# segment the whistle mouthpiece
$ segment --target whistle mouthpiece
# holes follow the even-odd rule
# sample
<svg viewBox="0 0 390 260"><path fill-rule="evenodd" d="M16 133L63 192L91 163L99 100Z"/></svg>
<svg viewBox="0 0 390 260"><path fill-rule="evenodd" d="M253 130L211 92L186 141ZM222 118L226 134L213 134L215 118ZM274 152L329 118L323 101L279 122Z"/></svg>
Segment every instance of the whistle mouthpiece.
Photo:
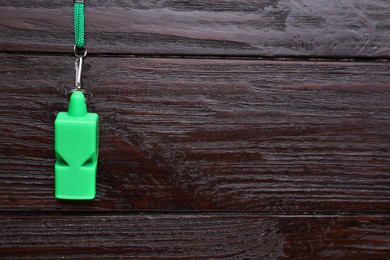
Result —
<svg viewBox="0 0 390 260"><path fill-rule="evenodd" d="M79 117L86 116L87 114L87 109L84 94L80 91L76 91L71 95L70 100L70 101L68 109L68 115L74 117Z"/></svg>

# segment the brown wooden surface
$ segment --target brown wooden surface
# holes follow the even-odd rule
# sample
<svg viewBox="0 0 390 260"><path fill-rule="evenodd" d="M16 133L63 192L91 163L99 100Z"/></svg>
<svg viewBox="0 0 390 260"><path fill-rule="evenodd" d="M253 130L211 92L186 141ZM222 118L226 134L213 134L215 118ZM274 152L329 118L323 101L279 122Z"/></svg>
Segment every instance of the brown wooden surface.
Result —
<svg viewBox="0 0 390 260"><path fill-rule="evenodd" d="M390 49L390 5L384 0L346 1L333 0L319 1L308 0L290 1L267 0L209 1L204 0L166 1L124 1L120 0L108 1L92 1L87 2L86 22L87 42L90 52L107 53L124 53L178 55L224 55L275 56L368 57L389 57ZM71 2L59 0L51 1L24 0L22 1L3 1L0 5L0 31L2 35L0 42L0 50L14 51L71 52L73 22Z"/></svg>
<svg viewBox="0 0 390 260"><path fill-rule="evenodd" d="M91 108L101 116L101 141L98 192L97 198L86 210L245 210L280 213L337 212L343 213L362 212L389 212L390 128L390 89L386 85L390 80L389 63L265 61L177 59L138 59L100 57L87 59L84 84L94 90L95 98ZM85 210L84 205L64 205L53 199L53 122L57 112L65 110L67 105L61 89L72 84L72 58L58 56L42 57L4 54L1 58L4 68L2 77L10 80L1 86L0 109L1 130L4 134L0 136L1 161L0 196L4 201L0 206L4 210L28 209ZM22 76L24 68L28 68L28 75Z"/></svg>
<svg viewBox="0 0 390 260"><path fill-rule="evenodd" d="M88 109L100 114L100 152L96 200L88 202L56 201L53 195L54 177L53 124L57 112L66 110L67 100L63 94L74 83L71 1L26 1L1 1L0 9L0 259L85 259L152 258L217 259L390 259L390 62L390 4L382 0L352 1L271 0L263 1L87 1L87 31L89 55L84 66L83 83L95 96Z"/></svg>
<svg viewBox="0 0 390 260"><path fill-rule="evenodd" d="M32 216L4 215L5 220L0 220L1 241L0 246L0 258L5 259L31 258L70 259L117 259L121 257L138 259L153 258L239 259L389 259L390 232L389 217L379 216L374 217L326 216L316 217L294 216L283 217L228 214L176 214L158 215L128 215L124 216L108 215L72 215L58 216L54 215Z"/></svg>

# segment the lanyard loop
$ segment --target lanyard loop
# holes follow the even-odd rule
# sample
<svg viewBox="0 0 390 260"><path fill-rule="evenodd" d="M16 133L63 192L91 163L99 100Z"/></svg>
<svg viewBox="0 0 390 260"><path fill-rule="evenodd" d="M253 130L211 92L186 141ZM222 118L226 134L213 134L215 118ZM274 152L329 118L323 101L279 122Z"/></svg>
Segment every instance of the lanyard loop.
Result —
<svg viewBox="0 0 390 260"><path fill-rule="evenodd" d="M84 25L85 21L84 14L84 0L74 0L74 39L75 43L74 48L74 53L76 57L75 66L75 86L76 90L81 90L81 79L83 60L87 54L87 50L84 46L85 42L84 33Z"/></svg>
<svg viewBox="0 0 390 260"><path fill-rule="evenodd" d="M85 41L84 36L84 25L85 21L84 8L84 0L74 0L74 38L76 47L80 49L80 48L84 48Z"/></svg>

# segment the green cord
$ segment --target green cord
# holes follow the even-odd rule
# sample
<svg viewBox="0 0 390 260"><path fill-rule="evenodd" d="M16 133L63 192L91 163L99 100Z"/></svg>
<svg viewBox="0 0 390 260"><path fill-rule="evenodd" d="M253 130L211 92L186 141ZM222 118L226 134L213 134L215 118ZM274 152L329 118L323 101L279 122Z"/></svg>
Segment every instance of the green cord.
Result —
<svg viewBox="0 0 390 260"><path fill-rule="evenodd" d="M79 2L75 2L74 5L74 30L75 40L75 44L77 48L84 48L85 41L84 36L84 3Z"/></svg>

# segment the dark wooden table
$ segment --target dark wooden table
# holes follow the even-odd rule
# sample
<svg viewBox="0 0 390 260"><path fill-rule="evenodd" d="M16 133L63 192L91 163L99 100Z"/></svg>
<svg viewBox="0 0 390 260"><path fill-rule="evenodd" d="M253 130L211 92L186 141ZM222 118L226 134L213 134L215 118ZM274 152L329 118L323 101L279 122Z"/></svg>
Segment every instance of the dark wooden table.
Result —
<svg viewBox="0 0 390 260"><path fill-rule="evenodd" d="M0 259L66 258L81 259L155 258L244 259L390 259L390 4L387 0L343 1L336 0L316 1L311 0L163 1L87 1L86 40L89 52L84 69L84 86L95 94L89 109L100 114L101 145L96 200L88 202L57 201L53 194L54 177L53 124L57 112L66 110L65 90L73 85L74 75L72 1L48 1L25 0L0 2Z"/></svg>

